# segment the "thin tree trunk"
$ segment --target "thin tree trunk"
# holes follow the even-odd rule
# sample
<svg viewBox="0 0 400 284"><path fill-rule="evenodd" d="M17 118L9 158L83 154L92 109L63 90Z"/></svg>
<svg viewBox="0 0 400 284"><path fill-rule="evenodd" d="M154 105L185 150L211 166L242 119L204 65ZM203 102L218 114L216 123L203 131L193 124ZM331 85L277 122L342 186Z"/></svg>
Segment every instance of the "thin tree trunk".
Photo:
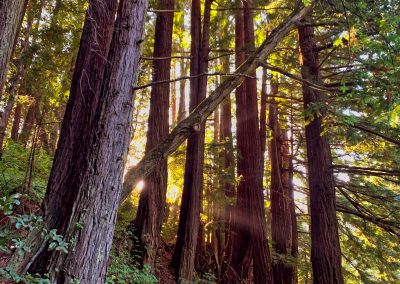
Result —
<svg viewBox="0 0 400 284"><path fill-rule="evenodd" d="M292 225L291 196L289 168L289 144L286 140L286 134L282 131L279 123L278 106L274 98L270 98L271 102L269 108L269 125L272 131L272 139L269 143L269 148L271 164L271 226L273 247L275 252L278 256L273 265L273 271L274 283L281 284L293 283L295 276L295 264L291 261L292 249ZM273 96L278 94L278 86L276 82L271 85L271 93Z"/></svg>
<svg viewBox="0 0 400 284"><path fill-rule="evenodd" d="M38 96L34 98L34 102L31 103L28 108L20 135L18 141L25 146L27 145L32 132L32 130L35 124L35 114L38 107L39 102L38 101L39 96Z"/></svg>
<svg viewBox="0 0 400 284"><path fill-rule="evenodd" d="M93 124L98 122L94 120L95 111L99 100L103 78L114 27L117 4L116 0L99 1L91 0L89 4L83 29L79 51L74 71L69 99L66 108L57 149L56 152L45 198L43 205L46 224L49 228L56 228L60 230L70 214L72 210L71 206L77 193L81 169L75 165L84 165L88 163L86 158L89 142L89 129L93 129ZM44 272L51 255L45 248L45 243L38 243L31 247L33 253L20 257L15 253L10 263L16 273L24 273L29 269L34 272ZM35 238L32 234L30 241L35 243Z"/></svg>
<svg viewBox="0 0 400 284"><path fill-rule="evenodd" d="M134 227L136 235L140 241L143 248L143 264L149 264L153 269L155 264L157 250L159 245L161 228L163 220L163 214L166 203L167 177L167 161L165 158L149 176L145 178L145 186L140 197L139 206L136 218L134 221ZM169 103L170 87L168 83L153 86L151 92L150 111L148 125L146 151L150 151L167 137L169 130ZM171 57L173 18L173 13L158 13L156 21L154 51L153 57ZM170 79L170 75L171 60L153 60L153 81L161 81ZM159 9L164 10L174 10L174 0L160 0L159 5Z"/></svg>
<svg viewBox="0 0 400 284"><path fill-rule="evenodd" d="M172 263L176 270L178 282L192 281L198 237L200 221L200 216L203 182L204 151L205 129L205 122L201 122L197 132L188 137L188 142L185 167L184 186L182 196L180 215L177 240ZM208 66L209 41L210 29L210 18L211 0L206 0L204 9L203 32L201 30L201 9L199 0L192 0L191 23L191 33L192 37L191 50L190 75L193 76L207 72ZM190 111L192 111L206 98L207 86L207 76L195 78L190 81Z"/></svg>
<svg viewBox="0 0 400 284"><path fill-rule="evenodd" d="M221 105L220 134L220 142L223 146L223 149L221 153L222 161L222 170L224 174L222 177L222 183L220 184L225 196L225 207L222 216L223 225L221 235L221 247L219 253L219 257L221 264L219 273L223 272L224 267L223 266L229 253L227 250L231 239L232 238L230 226L231 222L232 202L235 196L235 188L234 183L235 179L234 158L232 126L231 99L229 95ZM223 72L229 73L229 57L222 59Z"/></svg>
<svg viewBox="0 0 400 284"><path fill-rule="evenodd" d="M6 79L9 64L15 47L19 32L25 12L28 0L4 0L0 2L0 100L2 95L4 86Z"/></svg>
<svg viewBox="0 0 400 284"><path fill-rule="evenodd" d="M177 86L178 82L173 82L171 85L171 124L174 128L177 122ZM176 65L175 63L172 67L171 65L172 73L172 78L175 79L176 79Z"/></svg>
<svg viewBox="0 0 400 284"><path fill-rule="evenodd" d="M185 92L186 84L186 80L181 80L180 83L180 95L179 104L177 121L178 123L185 119L187 115L186 110L186 90ZM181 70L181 74L182 76L186 76L187 63L186 65L184 59L182 59L180 65Z"/></svg>
<svg viewBox="0 0 400 284"><path fill-rule="evenodd" d="M329 142L327 135L322 135L323 131L323 120L326 112L324 95L320 91L311 88L307 85L303 83L303 92L304 106L306 109L315 104L324 106L319 111L320 115L314 114L306 118L309 123L305 126L307 150L311 216L311 259L313 270L313 283L317 284L344 284L341 265L341 252L338 231L338 223L336 215L335 194L335 187L332 166L332 161ZM301 52L302 78L318 84L322 85L318 56L315 50L316 45L313 27L303 25L298 26L300 50Z"/></svg>
<svg viewBox="0 0 400 284"><path fill-rule="evenodd" d="M264 159L266 149L267 129L267 120L266 122L267 114L267 72L266 68L263 68L262 78L261 82L262 86L261 93L261 97L260 118L260 135L261 153L261 157L262 173L264 173L265 165L265 157Z"/></svg>
<svg viewBox="0 0 400 284"><path fill-rule="evenodd" d="M11 139L15 142L17 142L19 137L19 131L21 119L22 109L22 104L18 103L17 104L14 111L14 116L13 123L11 131Z"/></svg>

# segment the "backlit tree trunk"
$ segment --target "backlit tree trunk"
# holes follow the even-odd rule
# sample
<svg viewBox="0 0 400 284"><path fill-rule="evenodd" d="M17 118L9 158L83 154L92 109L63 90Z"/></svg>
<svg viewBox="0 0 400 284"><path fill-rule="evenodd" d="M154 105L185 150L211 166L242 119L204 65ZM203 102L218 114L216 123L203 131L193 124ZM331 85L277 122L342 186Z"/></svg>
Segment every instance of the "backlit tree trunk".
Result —
<svg viewBox="0 0 400 284"><path fill-rule="evenodd" d="M237 202L234 213L233 220L234 223L233 228L234 232L231 264L239 278L247 278L251 259L253 260L253 267L254 283L272 283L272 273L271 262L266 235L266 228L262 180L263 175L262 170L261 145L260 138L256 79L246 77L244 89L238 89L236 98L237 106L237 130L238 162L238 175L240 179L237 192ZM251 1L245 1L243 4L243 20L239 9L237 13L236 40L237 64L241 63L243 55L239 53L244 45L247 57L254 51L254 29L252 7ZM255 78L255 71L250 75Z"/></svg>
<svg viewBox="0 0 400 284"><path fill-rule="evenodd" d="M4 0L0 2L0 100L1 98L7 74L8 68L11 58L16 42L28 1L26 0Z"/></svg>
<svg viewBox="0 0 400 284"><path fill-rule="evenodd" d="M143 253L143 262L154 267L163 218L163 214L166 204L167 176L167 160L164 160L145 180L145 187L141 193L137 215L134 224L135 232L142 245ZM152 87L151 93L150 110L148 124L146 151L149 151L163 141L168 134L169 130L169 83L165 84L159 84ZM158 13L156 21L154 51L153 57L170 57L171 53L173 20L173 13ZM155 60L153 63L153 82L161 81L170 79L170 75L171 59L164 60ZM159 9L164 10L174 10L174 0L160 0L159 5Z"/></svg>
<svg viewBox="0 0 400 284"><path fill-rule="evenodd" d="M341 265L341 252L338 231L338 224L336 215L335 194L335 188L330 147L327 135L322 135L323 129L323 120L326 113L325 100L323 93L303 83L303 89L304 107L308 108L314 104L321 104L320 115L314 113L309 117L305 117L309 123L305 126L307 150L310 199L311 221L311 259L313 270L313 283L318 284L344 284ZM298 27L302 69L301 70L303 78L319 85L322 85L318 55L315 49L316 45L313 27L304 25Z"/></svg>
<svg viewBox="0 0 400 284"><path fill-rule="evenodd" d="M186 80L181 80L179 85L180 87L180 97L179 101L178 114L177 121L178 123L183 120L187 116L186 109L186 90L185 92L186 84ZM180 63L181 72L181 76L186 76L186 68L187 70L186 64L184 59L182 59Z"/></svg>
<svg viewBox="0 0 400 284"><path fill-rule="evenodd" d="M295 278L295 265L291 258L292 254L292 232L293 228L292 217L291 178L289 171L289 161L290 157L289 146L286 135L281 129L279 121L278 106L274 98L270 98L271 102L269 108L269 123L272 133L272 139L269 143L269 155L271 163L271 225L273 248L278 257L273 264L274 283L284 284L293 282ZM278 86L276 82L271 85L271 95L278 95Z"/></svg>
<svg viewBox="0 0 400 284"><path fill-rule="evenodd" d="M24 145L26 146L28 142L32 132L33 127L34 128L36 120L35 119L37 110L39 109L39 101L38 103L39 96L37 96L28 108L20 135L19 136L19 142Z"/></svg>
<svg viewBox="0 0 400 284"><path fill-rule="evenodd" d="M19 130L21 118L22 110L22 104L18 103L17 104L14 111L14 117L11 132L11 139L15 142L19 141L18 140L19 134Z"/></svg>
<svg viewBox="0 0 400 284"><path fill-rule="evenodd" d="M198 127L195 133L188 137L184 182L181 205L177 240L173 258L173 264L177 272L177 277L179 282L190 281L192 280L198 237L200 221L201 200L203 185L205 123L203 122ZM203 27L203 31L201 31L201 9L199 0L192 0L191 23L191 33L192 37L191 48L190 75L192 76L208 72L208 62L210 23L210 16L211 0L205 0ZM207 86L207 76L195 78L190 81L190 111L192 111L206 98Z"/></svg>

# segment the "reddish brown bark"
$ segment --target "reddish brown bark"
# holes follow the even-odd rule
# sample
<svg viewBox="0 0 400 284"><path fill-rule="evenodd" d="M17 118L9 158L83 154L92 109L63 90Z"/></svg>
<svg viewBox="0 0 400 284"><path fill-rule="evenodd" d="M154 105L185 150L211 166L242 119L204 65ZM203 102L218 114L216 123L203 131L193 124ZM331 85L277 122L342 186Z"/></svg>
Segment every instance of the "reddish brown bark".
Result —
<svg viewBox="0 0 400 284"><path fill-rule="evenodd" d="M239 155L238 164L238 175L241 179L238 186L237 193L237 202L234 213L233 219L234 225L232 226L234 231L233 236L231 265L236 274L239 278L247 278L251 259L253 260L253 267L254 283L272 283L272 273L271 262L266 235L266 225L264 211L264 204L262 180L261 147L258 114L257 87L255 79L250 78L246 78L244 89L238 89L236 96L237 108L237 143ZM236 19L236 41L237 65L242 62L243 55L239 53L244 45L247 57L254 49L254 27L251 1L246 1L243 5L243 15L240 8L237 12ZM255 71L251 75L255 76Z"/></svg>
<svg viewBox="0 0 400 284"><path fill-rule="evenodd" d="M173 82L171 85L171 107L171 124L173 128L176 125L177 121L177 86L178 82ZM176 79L176 64L175 64L171 67L172 71L172 75L173 79Z"/></svg>
<svg viewBox="0 0 400 284"><path fill-rule="evenodd" d="M72 211L64 222L60 232L68 241L76 237L76 244L71 244L67 254L54 252L48 267L51 280L57 279L58 283L71 283L76 279L83 283L104 283L109 254L112 243L117 211L122 187L122 180L131 133L134 97L133 91L138 73L141 54L141 46L147 9L147 1L127 0L121 0L119 4L115 25L115 29L109 53L98 103L94 113L94 123L89 131L89 140L87 146L85 159L87 163L79 165L80 175L76 178L78 187L75 197L71 205ZM64 190L72 190L68 185Z"/></svg>
<svg viewBox="0 0 400 284"><path fill-rule="evenodd" d="M22 22L23 17L25 13L26 8L28 1L26 0L4 0L0 2L0 98L1 98L7 74L9 63L17 41L18 35Z"/></svg>
<svg viewBox="0 0 400 284"><path fill-rule="evenodd" d="M134 226L137 236L141 243L143 252L143 263L148 264L153 268L155 264L156 255L160 240L160 235L163 218L163 214L166 203L167 177L167 160L164 160L145 180L145 187L141 193L137 215L134 222ZM154 85L151 90L150 109L147 137L146 152L157 146L168 135L169 129L169 83ZM156 21L154 51L153 57L171 57L173 18L173 13L158 13ZM171 59L166 60L153 60L153 81L168 81L170 77ZM159 5L159 9L164 10L174 10L174 0L160 0Z"/></svg>
<svg viewBox="0 0 400 284"><path fill-rule="evenodd" d="M185 119L187 115L186 110L186 90L185 92L186 84L186 80L181 80L180 83L180 97L179 101L178 114L177 121L178 123L184 119ZM186 76L187 63L186 65L184 59L182 59L180 65L181 70L181 74L182 76Z"/></svg>
<svg viewBox="0 0 400 284"><path fill-rule="evenodd" d="M15 108L14 112L14 116L13 123L11 131L11 139L15 142L19 141L18 140L19 134L19 130L21 118L22 110L22 104L18 103Z"/></svg>
<svg viewBox="0 0 400 284"><path fill-rule="evenodd" d="M307 108L314 104L321 104L320 115L314 114L310 117L306 118L310 123L305 126L307 150L311 219L311 259L313 270L313 283L317 284L344 284L341 265L341 252L338 231L338 224L336 215L335 194L335 187L332 166L332 161L329 142L327 135L320 135L323 131L323 120L326 113L325 100L323 93L303 83L303 91L304 107ZM316 45L313 27L302 25L298 26L302 71L302 78L320 85L323 84L321 77L318 55L315 50Z"/></svg>
<svg viewBox="0 0 400 284"><path fill-rule="evenodd" d="M292 217L292 200L291 196L292 192L289 170L290 151L288 142L284 131L282 131L279 123L278 106L274 98L271 98L271 102L269 108L269 114L268 123L272 132L272 139L269 143L269 155L271 163L271 226L273 247L277 257L273 263L273 271L274 283L293 283L296 276L295 264L291 258L292 254L292 232L293 228ZM271 95L274 96L278 94L278 86L276 82L271 85Z"/></svg>
<svg viewBox="0 0 400 284"><path fill-rule="evenodd" d="M266 149L267 129L267 120L266 122L267 114L267 71L264 67L263 70L261 83L262 85L261 93L261 97L260 118L260 135L261 153L261 157L262 171L264 174L265 163L265 159L264 157Z"/></svg>
<svg viewBox="0 0 400 284"><path fill-rule="evenodd" d="M179 223L177 240L173 258L173 264L177 272L178 281L191 281L193 276L194 263L198 239L203 181L204 148L205 130L205 124L201 123L195 133L188 137L184 182L182 197ZM192 37L191 50L190 75L193 76L207 72L208 64L211 0L205 0L203 27L203 31L201 31L201 9L199 0L193 0L191 14L191 33ZM206 98L207 86L207 76L195 78L190 81L190 111L194 110L200 102Z"/></svg>
<svg viewBox="0 0 400 284"><path fill-rule="evenodd" d="M93 120L98 103L115 21L115 14L117 7L117 0L109 0L100 2L92 0L89 4L81 38L80 47L74 71L69 100L66 107L59 140L44 202L43 208L46 225L50 228L56 228L61 231L72 211L72 205L79 189L80 178L83 167L88 166L87 153L90 142L89 132L98 121ZM28 270L42 272L44 271L51 254L42 248L42 252L30 268L30 262L29 255L19 262L16 271L20 273ZM32 255L36 254L43 244L40 244L32 250Z"/></svg>
<svg viewBox="0 0 400 284"><path fill-rule="evenodd" d="M32 130L35 125L35 115L37 110L39 106L37 101L35 98L35 101L30 105L29 105L25 118L21 132L19 136L19 142L24 145L26 146L28 142L32 132Z"/></svg>

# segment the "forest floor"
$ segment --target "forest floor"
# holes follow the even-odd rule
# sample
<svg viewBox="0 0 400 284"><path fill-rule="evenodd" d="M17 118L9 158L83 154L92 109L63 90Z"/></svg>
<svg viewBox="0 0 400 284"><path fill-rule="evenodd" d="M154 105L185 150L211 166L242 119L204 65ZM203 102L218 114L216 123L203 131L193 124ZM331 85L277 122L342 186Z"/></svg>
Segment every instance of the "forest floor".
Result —
<svg viewBox="0 0 400 284"><path fill-rule="evenodd" d="M173 270L170 264L172 259L173 250L173 246L171 246L167 244L163 244L162 248L159 250L156 265L156 276L158 280L159 278L159 283L168 284L174 284L176 283Z"/></svg>

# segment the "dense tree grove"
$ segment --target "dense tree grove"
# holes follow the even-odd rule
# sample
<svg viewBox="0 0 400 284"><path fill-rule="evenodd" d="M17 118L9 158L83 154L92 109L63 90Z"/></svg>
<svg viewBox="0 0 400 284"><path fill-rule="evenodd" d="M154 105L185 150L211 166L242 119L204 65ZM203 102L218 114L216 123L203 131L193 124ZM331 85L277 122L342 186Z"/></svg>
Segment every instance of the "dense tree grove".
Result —
<svg viewBox="0 0 400 284"><path fill-rule="evenodd" d="M191 0L5 0L0 2L0 283L230 283L283 284L400 283L400 0L301 0L297 1L279 0Z"/></svg>

